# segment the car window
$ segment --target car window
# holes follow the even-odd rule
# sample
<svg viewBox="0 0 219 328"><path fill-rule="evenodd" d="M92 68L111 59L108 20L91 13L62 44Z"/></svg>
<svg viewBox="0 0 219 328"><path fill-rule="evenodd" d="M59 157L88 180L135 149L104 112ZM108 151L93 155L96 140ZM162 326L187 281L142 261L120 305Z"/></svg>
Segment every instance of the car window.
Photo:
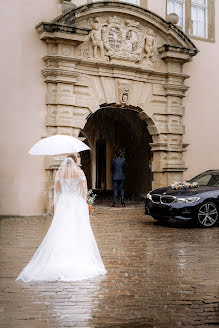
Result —
<svg viewBox="0 0 219 328"><path fill-rule="evenodd" d="M212 175L206 175L202 176L195 181L200 185L204 186L208 185L208 184L211 179Z"/></svg>
<svg viewBox="0 0 219 328"><path fill-rule="evenodd" d="M219 186L219 175L206 174L191 180L192 183L193 181L193 180L197 182L200 186Z"/></svg>
<svg viewBox="0 0 219 328"><path fill-rule="evenodd" d="M209 186L218 186L219 184L219 176L217 175L212 175L212 176L208 183Z"/></svg>

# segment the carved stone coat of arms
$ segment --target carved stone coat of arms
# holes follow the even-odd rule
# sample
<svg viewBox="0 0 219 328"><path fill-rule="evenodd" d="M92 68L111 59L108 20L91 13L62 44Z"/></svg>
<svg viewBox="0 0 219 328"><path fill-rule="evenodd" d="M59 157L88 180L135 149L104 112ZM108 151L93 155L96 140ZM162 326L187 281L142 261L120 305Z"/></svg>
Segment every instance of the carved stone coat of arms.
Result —
<svg viewBox="0 0 219 328"><path fill-rule="evenodd" d="M92 29L88 37L89 49L83 52L91 58L106 60L111 58L127 60L137 62L141 62L145 57L148 64L152 64L154 60L155 44L155 38L154 33L151 29L143 27L140 23L130 19L125 19L115 16L113 17L103 18L97 17L94 19L90 19L89 23Z"/></svg>

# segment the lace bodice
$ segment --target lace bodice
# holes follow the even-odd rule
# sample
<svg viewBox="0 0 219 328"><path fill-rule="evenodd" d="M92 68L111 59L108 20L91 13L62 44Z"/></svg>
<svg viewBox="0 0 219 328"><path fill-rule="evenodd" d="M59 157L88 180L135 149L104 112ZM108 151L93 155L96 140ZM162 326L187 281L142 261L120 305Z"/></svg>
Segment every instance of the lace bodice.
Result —
<svg viewBox="0 0 219 328"><path fill-rule="evenodd" d="M79 178L67 179L60 179L61 191L63 193L77 194L81 194L82 192L81 188L83 184L83 181L86 182L86 178L84 177L77 177Z"/></svg>
<svg viewBox="0 0 219 328"><path fill-rule="evenodd" d="M54 201L55 209L58 202L59 198L62 193L70 195L69 194L81 196L83 197L86 202L87 198L87 183L85 175L83 171L71 158L68 158L64 160L56 174L55 180L54 197Z"/></svg>

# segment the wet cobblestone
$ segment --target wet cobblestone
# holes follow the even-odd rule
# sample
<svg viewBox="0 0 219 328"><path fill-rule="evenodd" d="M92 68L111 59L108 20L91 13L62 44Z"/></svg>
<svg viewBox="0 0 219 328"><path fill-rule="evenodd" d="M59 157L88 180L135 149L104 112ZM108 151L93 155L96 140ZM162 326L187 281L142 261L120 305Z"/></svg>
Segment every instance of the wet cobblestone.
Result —
<svg viewBox="0 0 219 328"><path fill-rule="evenodd" d="M51 217L43 218L2 218L0 225L0 327L8 328L57 327L115 328L154 327L170 328L181 327L219 327L219 226L212 229L202 229L180 224L174 222L164 225L157 224L150 216L145 216L143 207L114 208L98 207L94 208L91 217L91 223L100 252L108 272L107 276L72 283L62 282L26 283L14 281L16 277L24 266L30 259L46 233L51 221Z"/></svg>

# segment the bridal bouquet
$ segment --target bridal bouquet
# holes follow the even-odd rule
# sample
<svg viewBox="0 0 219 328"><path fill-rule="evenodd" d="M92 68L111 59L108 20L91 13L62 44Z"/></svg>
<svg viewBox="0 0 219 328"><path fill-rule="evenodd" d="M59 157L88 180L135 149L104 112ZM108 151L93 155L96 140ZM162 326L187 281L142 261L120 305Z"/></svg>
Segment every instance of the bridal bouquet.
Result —
<svg viewBox="0 0 219 328"><path fill-rule="evenodd" d="M185 189L198 188L198 183L196 182L191 183L186 181L182 182L173 182L175 183L171 185L171 188L175 190Z"/></svg>
<svg viewBox="0 0 219 328"><path fill-rule="evenodd" d="M91 205L94 203L97 196L98 195L94 194L92 189L89 189L87 193L87 202L90 206Z"/></svg>

